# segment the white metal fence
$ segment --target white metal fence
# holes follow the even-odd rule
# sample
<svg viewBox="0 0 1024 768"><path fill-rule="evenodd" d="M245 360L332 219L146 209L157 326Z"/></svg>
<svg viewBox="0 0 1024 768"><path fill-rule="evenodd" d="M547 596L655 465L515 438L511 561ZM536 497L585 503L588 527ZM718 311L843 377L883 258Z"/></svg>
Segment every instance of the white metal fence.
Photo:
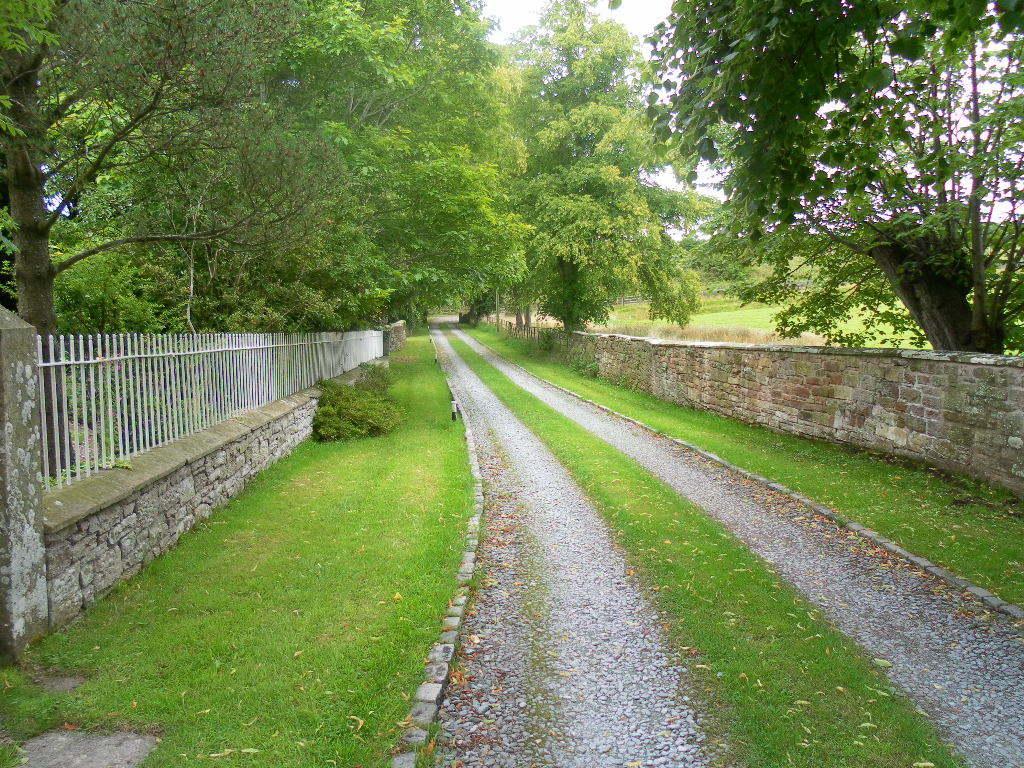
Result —
<svg viewBox="0 0 1024 768"><path fill-rule="evenodd" d="M51 336L38 339L42 450L46 488L60 487L101 470L126 463L132 456L210 426L246 410L256 408L343 373L383 355L383 334L380 330L343 333L271 334L112 334Z"/></svg>

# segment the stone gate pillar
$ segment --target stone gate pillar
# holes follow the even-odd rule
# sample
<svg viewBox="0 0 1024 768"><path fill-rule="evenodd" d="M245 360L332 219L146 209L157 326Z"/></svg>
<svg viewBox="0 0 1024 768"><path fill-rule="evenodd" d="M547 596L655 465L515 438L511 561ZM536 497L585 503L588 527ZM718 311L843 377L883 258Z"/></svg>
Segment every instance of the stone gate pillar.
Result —
<svg viewBox="0 0 1024 768"><path fill-rule="evenodd" d="M0 488L0 657L10 659L18 655L30 641L44 633L48 625L48 614L42 504L40 424L38 396L36 334L34 328L5 309L0 309Z"/></svg>

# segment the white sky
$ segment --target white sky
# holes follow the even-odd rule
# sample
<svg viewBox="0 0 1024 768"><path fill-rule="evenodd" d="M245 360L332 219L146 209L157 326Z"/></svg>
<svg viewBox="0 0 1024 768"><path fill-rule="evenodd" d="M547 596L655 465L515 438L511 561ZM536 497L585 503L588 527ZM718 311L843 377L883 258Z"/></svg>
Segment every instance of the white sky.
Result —
<svg viewBox="0 0 1024 768"><path fill-rule="evenodd" d="M492 32L491 39L497 42L507 42L520 28L537 22L548 0L485 0L485 16L496 20L500 26ZM622 5L614 11L610 11L606 0L598 0L597 11L602 15L616 20L625 26L635 35L641 38L646 37L653 29L656 24L666 18L671 8L671 0L623 0Z"/></svg>

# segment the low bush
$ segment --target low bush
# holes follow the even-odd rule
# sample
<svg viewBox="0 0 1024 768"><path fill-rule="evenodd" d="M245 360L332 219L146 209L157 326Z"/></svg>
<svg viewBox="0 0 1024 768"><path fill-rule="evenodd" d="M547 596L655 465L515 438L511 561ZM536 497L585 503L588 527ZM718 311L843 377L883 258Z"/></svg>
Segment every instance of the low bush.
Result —
<svg viewBox="0 0 1024 768"><path fill-rule="evenodd" d="M401 408L384 393L363 387L350 386L330 381L321 382L322 395L313 422L313 437L319 441L335 441L387 434L395 429L401 420Z"/></svg>
<svg viewBox="0 0 1024 768"><path fill-rule="evenodd" d="M599 366L593 354L589 354L584 350L579 350L571 347L566 357L568 365L575 371L580 374L592 378L596 378L599 373Z"/></svg>
<svg viewBox="0 0 1024 768"><path fill-rule="evenodd" d="M361 375L355 386L359 389L372 392L382 396L386 396L393 382L393 378L390 368L382 365L378 365L365 363L360 366Z"/></svg>
<svg viewBox="0 0 1024 768"><path fill-rule="evenodd" d="M556 345L556 331L551 329L542 329L538 336L538 346L541 351L550 352L554 350Z"/></svg>

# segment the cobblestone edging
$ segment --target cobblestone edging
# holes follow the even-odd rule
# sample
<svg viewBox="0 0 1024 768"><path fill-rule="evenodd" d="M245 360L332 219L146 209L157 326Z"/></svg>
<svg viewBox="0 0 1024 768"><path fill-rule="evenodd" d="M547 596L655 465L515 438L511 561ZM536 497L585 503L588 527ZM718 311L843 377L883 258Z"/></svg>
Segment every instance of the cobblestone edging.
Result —
<svg viewBox="0 0 1024 768"><path fill-rule="evenodd" d="M426 745L429 737L428 730L436 719L450 679L452 661L454 657L469 597L469 585L474 575L483 507L482 479L473 432L468 422L463 421L471 471L474 482L474 513L467 526L466 546L457 579L459 585L457 594L448 607L438 642L431 647L425 665L425 681L418 687L400 744L392 762L392 768L414 768L419 750Z"/></svg>
<svg viewBox="0 0 1024 768"><path fill-rule="evenodd" d="M763 476L741 468L722 458L691 443L667 434L641 421L627 416L535 374L524 367L503 357L485 344L477 340L481 345L513 367L557 390L646 431L668 440L755 482L759 483L794 500L812 511L861 536L874 544L924 570L941 580L967 592L992 609L1018 620L1024 620L1024 607L1003 600L989 591L924 558L914 554L879 533L845 517L836 511Z"/></svg>

